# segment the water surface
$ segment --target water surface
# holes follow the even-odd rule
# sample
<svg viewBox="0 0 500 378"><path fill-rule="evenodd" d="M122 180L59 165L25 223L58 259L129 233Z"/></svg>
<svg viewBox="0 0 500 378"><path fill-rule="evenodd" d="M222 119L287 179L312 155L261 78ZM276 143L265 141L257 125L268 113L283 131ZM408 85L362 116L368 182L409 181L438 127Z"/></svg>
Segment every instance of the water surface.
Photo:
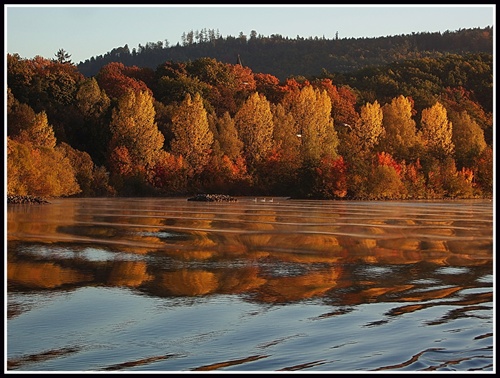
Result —
<svg viewBox="0 0 500 378"><path fill-rule="evenodd" d="M119 198L110 199L59 199L43 205L7 205L7 370L12 371L110 372L215 371L228 372L299 371L303 372L350 371L390 372L433 371L494 371L493 262L493 206L491 201L419 201L413 202L307 201L272 198L238 198L238 202L224 203L191 202L183 198Z"/></svg>

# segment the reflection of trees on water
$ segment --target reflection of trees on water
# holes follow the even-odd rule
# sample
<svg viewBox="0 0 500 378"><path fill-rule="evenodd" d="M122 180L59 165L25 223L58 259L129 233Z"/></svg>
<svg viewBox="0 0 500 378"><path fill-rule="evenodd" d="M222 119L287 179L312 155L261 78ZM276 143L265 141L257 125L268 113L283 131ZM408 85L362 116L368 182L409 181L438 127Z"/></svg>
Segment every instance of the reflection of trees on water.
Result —
<svg viewBox="0 0 500 378"><path fill-rule="evenodd" d="M430 306L437 300L464 301L460 293L465 289L486 286L478 279L492 275L492 239L467 219L455 221L442 220L454 215L436 212L436 219L424 219L419 216L408 219L402 218L398 208L384 220L361 213L346 214L342 212L307 213L264 208L223 207L224 211L198 204L187 213L184 206L161 207L153 200L132 202L124 209L97 201L98 207L87 208L84 202L66 212L56 207L33 213L9 213L8 288L10 292L29 290L63 290L89 286L125 287L153 296L161 297L224 294L242 295L249 300L270 303L282 303L314 299L319 299L336 306L348 306L376 302L406 302L396 311L409 312ZM463 273L442 275L437 268L448 266L467 268ZM37 246L41 246L55 253L36 254ZM477 295L477 304L492 299L487 295ZM86 251L90 248L96 251L93 259L86 258ZM56 253L58 248L72 251L61 257ZM28 254L25 246L33 246Z"/></svg>
<svg viewBox="0 0 500 378"><path fill-rule="evenodd" d="M29 289L57 289L66 285L72 285L85 284L93 281L93 274L82 271L79 271L78 268L70 268L62 266L57 263L52 262L9 261L7 273L9 286L15 287L19 285Z"/></svg>
<svg viewBox="0 0 500 378"><path fill-rule="evenodd" d="M450 254L449 250L441 252L415 251L411 253L394 249L383 249L375 246L368 250L364 242L362 247L351 249L352 253L334 248L331 253L321 253L310 251L253 251L249 248L235 253L234 248L220 252L216 250L189 251L183 250L152 251L136 261L121 261L112 259L91 261L76 257L68 258L39 257L35 259L16 250L13 243L9 248L8 261L8 291L31 290L63 290L89 286L127 287L157 297L194 296L220 294L244 295L249 300L268 303L284 303L317 298L336 306L348 306L377 302L408 302L394 311L409 312L432 306L437 299L453 299L456 304L464 302L459 293L468 288L485 287L479 280L492 274L491 256L488 260L481 251L474 255ZM466 267L465 271L458 274L443 274L438 272L438 267L449 266L451 260L459 267ZM470 296L477 304L491 300L491 296Z"/></svg>

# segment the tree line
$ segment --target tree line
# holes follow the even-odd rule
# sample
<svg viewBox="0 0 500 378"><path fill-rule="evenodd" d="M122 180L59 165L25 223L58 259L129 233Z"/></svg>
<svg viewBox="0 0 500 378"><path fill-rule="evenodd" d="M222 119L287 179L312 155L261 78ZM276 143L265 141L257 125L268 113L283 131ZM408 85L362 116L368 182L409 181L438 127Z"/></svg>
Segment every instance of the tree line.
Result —
<svg viewBox="0 0 500 378"><path fill-rule="evenodd" d="M225 63L208 57L183 62L165 61L154 69L114 62L104 65L95 76L85 77L69 59L70 55L61 49L53 60L40 57L26 60L15 54L7 56L7 195L66 196L169 196L211 192L235 195L265 195L333 199L410 199L491 197L493 192L492 99L492 56L484 53L418 59L349 74L333 74L325 71L320 76L291 76L284 80L268 73L259 73L242 64Z"/></svg>
<svg viewBox="0 0 500 378"><path fill-rule="evenodd" d="M323 37L301 37L291 38L276 34L265 36L252 29L248 35L242 32L237 36L228 35L224 37L219 30L202 28L182 33L180 43L171 46L167 39L140 44L136 47L131 47L127 44L113 49L105 54L91 57L78 64L79 71L87 77L95 76L104 65L113 62L120 62L127 66L136 66L154 69L165 61L182 62L207 57L213 58L224 63L237 64L236 55L240 56L241 62L255 73L267 73L284 80L292 75L305 76L319 76L325 70L329 72L346 73L374 66L379 66L410 59L437 58L449 54L484 53L493 55L493 27L484 27L442 32L427 32L372 38L343 38L340 30L334 39L327 39Z"/></svg>

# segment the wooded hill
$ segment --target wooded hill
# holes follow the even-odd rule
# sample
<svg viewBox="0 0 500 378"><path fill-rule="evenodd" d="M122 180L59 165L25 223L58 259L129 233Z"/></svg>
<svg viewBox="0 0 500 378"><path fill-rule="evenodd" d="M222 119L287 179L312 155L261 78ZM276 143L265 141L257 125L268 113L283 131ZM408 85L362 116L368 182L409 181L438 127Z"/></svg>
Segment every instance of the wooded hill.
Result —
<svg viewBox="0 0 500 378"><path fill-rule="evenodd" d="M493 62L491 29L473 29L450 33L353 40L295 39L257 36L221 39L214 31L184 34L183 45L165 49L161 43L137 51L106 54L108 61L93 75L87 76L70 59L71 55L62 49L51 59L40 57L25 60L17 54L7 56L7 194L44 196L159 195L190 195L198 193L221 193L235 195L275 195L307 198L392 199L459 198L492 197L493 188ZM344 71L304 64L304 58L292 58L259 72L250 67L250 46L266 46L268 59L281 46L290 45L297 56L307 57L317 53L312 46L344 44L345 51L358 51L365 60L345 59ZM227 62L212 57L165 59L152 68L139 63L120 59L152 56L169 51L194 51L201 47L211 51L208 45L217 46L229 56ZM283 68L295 62L316 73L311 75L283 73L284 80L270 73L273 67ZM420 46L408 45L411 36ZM408 55L398 55L394 51L406 51ZM447 52L437 50L439 42ZM482 47L487 51L470 51Z"/></svg>
<svg viewBox="0 0 500 378"><path fill-rule="evenodd" d="M320 76L325 71L331 73L347 73L374 66L380 66L395 62L411 59L428 58L438 58L448 54L493 53L493 27L464 29L456 31L413 33L409 35L403 35L372 38L337 38L332 40L316 37L290 39L277 34L263 37L253 30L248 37L242 33L237 37L232 36L222 37L217 31L204 29L184 33L181 37L182 42L170 47L167 41L148 42L135 48L130 49L128 45L117 47L105 54L93 57L77 64L79 71L87 77L95 75L106 64L112 62L120 62L127 66L147 67L154 69L164 61L185 62L207 57L213 58L221 62L233 64L240 62L255 73L271 74L283 80L291 76Z"/></svg>

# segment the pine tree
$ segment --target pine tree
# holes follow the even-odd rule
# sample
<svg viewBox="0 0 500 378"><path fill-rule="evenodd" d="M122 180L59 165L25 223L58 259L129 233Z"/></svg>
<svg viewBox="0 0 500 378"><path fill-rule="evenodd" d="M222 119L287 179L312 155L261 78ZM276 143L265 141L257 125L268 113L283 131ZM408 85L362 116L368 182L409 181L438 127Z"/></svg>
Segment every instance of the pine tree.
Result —
<svg viewBox="0 0 500 378"><path fill-rule="evenodd" d="M57 53L55 54L56 58L56 60L55 61L62 64L72 64L72 62L69 58L71 57L71 54L67 53L64 49L59 49Z"/></svg>

